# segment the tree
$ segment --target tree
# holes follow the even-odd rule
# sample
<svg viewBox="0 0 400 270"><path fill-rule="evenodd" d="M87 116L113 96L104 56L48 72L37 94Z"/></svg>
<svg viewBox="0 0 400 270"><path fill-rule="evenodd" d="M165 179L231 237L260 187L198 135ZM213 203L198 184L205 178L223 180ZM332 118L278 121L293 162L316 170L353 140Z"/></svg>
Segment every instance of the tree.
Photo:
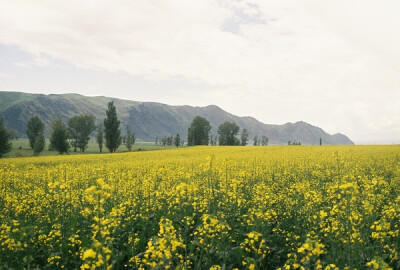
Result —
<svg viewBox="0 0 400 270"><path fill-rule="evenodd" d="M211 127L209 121L205 118L200 116L196 116L193 120L190 127L188 129L188 144L189 146L200 145L208 145L209 141L209 133L211 129Z"/></svg>
<svg viewBox="0 0 400 270"><path fill-rule="evenodd" d="M194 130L189 127L188 130L188 136L187 138L188 142L188 146L193 146L194 144Z"/></svg>
<svg viewBox="0 0 400 270"><path fill-rule="evenodd" d="M254 136L253 141L253 146L257 146L258 144L258 140L259 142L258 137L259 136Z"/></svg>
<svg viewBox="0 0 400 270"><path fill-rule="evenodd" d="M262 136L261 141L261 145L265 146L268 145L269 138L265 136Z"/></svg>
<svg viewBox="0 0 400 270"><path fill-rule="evenodd" d="M231 122L227 121L220 125L218 129L219 141L219 145L239 145L240 143L239 139L235 137L238 133L239 131L239 127L235 122Z"/></svg>
<svg viewBox="0 0 400 270"><path fill-rule="evenodd" d="M242 146L246 146L248 141L248 137L249 135L247 129L243 129L241 135L241 144Z"/></svg>
<svg viewBox="0 0 400 270"><path fill-rule="evenodd" d="M78 147L78 141L79 133L78 135L79 125L79 120L77 116L73 116L75 117L71 117L68 121L68 135L71 140L71 146L73 147L73 151L76 152Z"/></svg>
<svg viewBox="0 0 400 270"><path fill-rule="evenodd" d="M179 147L181 142L180 135L178 134L176 134L174 141L174 145L177 147Z"/></svg>
<svg viewBox="0 0 400 270"><path fill-rule="evenodd" d="M173 136L172 135L167 137L167 141L166 144L170 146L173 144Z"/></svg>
<svg viewBox="0 0 400 270"><path fill-rule="evenodd" d="M66 126L61 119L62 118L58 118L52 122L52 131L50 139L50 148L56 150L60 154L67 153L69 148L68 137L68 131Z"/></svg>
<svg viewBox="0 0 400 270"><path fill-rule="evenodd" d="M41 133L37 135L35 141L33 151L34 149L34 156L38 156L44 149L45 145L45 140L43 132L41 132Z"/></svg>
<svg viewBox="0 0 400 270"><path fill-rule="evenodd" d="M322 138L320 138L320 142L319 140L320 145L322 145Z"/></svg>
<svg viewBox="0 0 400 270"><path fill-rule="evenodd" d="M116 107L114 106L113 102L109 102L108 104L108 108L106 111L106 117L104 120L105 137L106 141L106 146L109 150L110 153L114 153L117 150L121 143L121 131L119 128L120 122L118 119L116 111Z"/></svg>
<svg viewBox="0 0 400 270"><path fill-rule="evenodd" d="M30 146L33 150L37 138L39 135L44 133L44 124L38 116L37 115L35 116L30 118L27 123L27 128L26 133L28 137Z"/></svg>
<svg viewBox="0 0 400 270"><path fill-rule="evenodd" d="M100 151L101 154L102 152L103 144L104 132L103 125L101 122L98 127L98 132L96 138L96 142L98 143Z"/></svg>
<svg viewBox="0 0 400 270"><path fill-rule="evenodd" d="M131 132L130 127L128 124L126 127L126 146L129 152L130 151L131 151L133 145L135 141L135 137L134 133Z"/></svg>
<svg viewBox="0 0 400 270"><path fill-rule="evenodd" d="M68 129L70 136L72 140L72 144L75 153L78 147L83 153L87 147L88 143L90 139L90 136L96 129L95 121L93 116L89 115L77 115L70 118L68 122Z"/></svg>
<svg viewBox="0 0 400 270"><path fill-rule="evenodd" d="M155 145L158 145L158 137L156 137L155 141Z"/></svg>
<svg viewBox="0 0 400 270"><path fill-rule="evenodd" d="M167 136L164 136L161 140L161 143L164 147L167 143Z"/></svg>
<svg viewBox="0 0 400 270"><path fill-rule="evenodd" d="M253 141L253 145L256 146L257 146L258 142L258 136L254 136Z"/></svg>
<svg viewBox="0 0 400 270"><path fill-rule="evenodd" d="M0 117L0 158L11 151L12 147L11 138L10 132L5 128L2 117Z"/></svg>

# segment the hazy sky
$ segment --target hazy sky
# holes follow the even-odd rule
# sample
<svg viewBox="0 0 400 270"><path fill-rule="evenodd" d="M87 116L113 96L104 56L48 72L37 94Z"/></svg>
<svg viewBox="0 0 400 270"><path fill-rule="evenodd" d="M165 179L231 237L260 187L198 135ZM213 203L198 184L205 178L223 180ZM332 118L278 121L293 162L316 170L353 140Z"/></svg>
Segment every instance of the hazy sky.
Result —
<svg viewBox="0 0 400 270"><path fill-rule="evenodd" d="M78 93L92 96L101 95L141 101L153 101L176 105L202 106L215 104L232 113L242 116L253 116L262 122L280 124L302 120L322 128L329 133L344 133L357 143L400 143L400 15L400 0L265 0L260 1L242 0L209 0L123 1L84 0L62 1L0 0L0 91L21 91L35 93Z"/></svg>

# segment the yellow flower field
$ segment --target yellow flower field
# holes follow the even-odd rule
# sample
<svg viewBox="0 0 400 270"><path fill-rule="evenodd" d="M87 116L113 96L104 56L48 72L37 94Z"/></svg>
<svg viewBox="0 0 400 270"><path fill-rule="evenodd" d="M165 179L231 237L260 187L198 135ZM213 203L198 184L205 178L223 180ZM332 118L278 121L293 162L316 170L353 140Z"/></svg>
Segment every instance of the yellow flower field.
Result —
<svg viewBox="0 0 400 270"><path fill-rule="evenodd" d="M101 269L341 269L400 269L400 146L269 146L265 147L197 147L169 150L120 154L84 155L6 159L0 160L0 268Z"/></svg>

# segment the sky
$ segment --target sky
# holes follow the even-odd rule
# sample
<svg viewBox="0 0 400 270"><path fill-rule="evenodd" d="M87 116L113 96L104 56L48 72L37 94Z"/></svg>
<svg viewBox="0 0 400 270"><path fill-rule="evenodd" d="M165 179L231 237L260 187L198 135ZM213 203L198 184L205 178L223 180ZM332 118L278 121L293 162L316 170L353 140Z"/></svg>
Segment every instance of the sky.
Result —
<svg viewBox="0 0 400 270"><path fill-rule="evenodd" d="M377 143L400 143L400 15L400 1L396 0L204 0L133 1L77 0L66 1L50 0L0 0L0 91L16 91L47 94L76 93L91 96L105 96L140 101L152 101L175 105L205 106L214 104L231 113L241 116L252 116L262 122L270 124L304 121L321 128L330 134L343 133L358 144Z"/></svg>

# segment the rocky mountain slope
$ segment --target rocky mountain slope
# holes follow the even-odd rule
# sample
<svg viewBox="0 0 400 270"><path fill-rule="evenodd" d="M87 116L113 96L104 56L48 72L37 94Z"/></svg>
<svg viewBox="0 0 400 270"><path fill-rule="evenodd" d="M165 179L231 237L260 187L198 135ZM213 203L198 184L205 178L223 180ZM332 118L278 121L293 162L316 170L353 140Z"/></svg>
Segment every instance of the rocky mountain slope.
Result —
<svg viewBox="0 0 400 270"><path fill-rule="evenodd" d="M318 144L321 137L324 144L354 144L349 138L342 134L330 135L319 128L304 122L288 123L281 125L264 124L252 117L239 117L229 113L214 105L203 107L181 106L173 106L152 102L139 102L106 97L89 97L77 94L47 95L16 92L0 92L0 114L5 120L6 127L17 130L21 136L25 136L26 124L30 117L37 115L44 121L46 135L50 134L50 124L53 119L60 116L66 123L69 117L79 114L92 114L96 119L99 124L104 118L108 102L113 100L123 127L129 123L137 138L146 141L154 141L156 137L160 138L164 136L179 133L183 138L187 138L187 130L191 122L196 115L200 115L208 119L212 125L211 133L216 134L219 125L225 121L235 121L241 129L246 128L249 132L250 137L266 135L269 139L269 144L286 144L289 140L306 144Z"/></svg>

